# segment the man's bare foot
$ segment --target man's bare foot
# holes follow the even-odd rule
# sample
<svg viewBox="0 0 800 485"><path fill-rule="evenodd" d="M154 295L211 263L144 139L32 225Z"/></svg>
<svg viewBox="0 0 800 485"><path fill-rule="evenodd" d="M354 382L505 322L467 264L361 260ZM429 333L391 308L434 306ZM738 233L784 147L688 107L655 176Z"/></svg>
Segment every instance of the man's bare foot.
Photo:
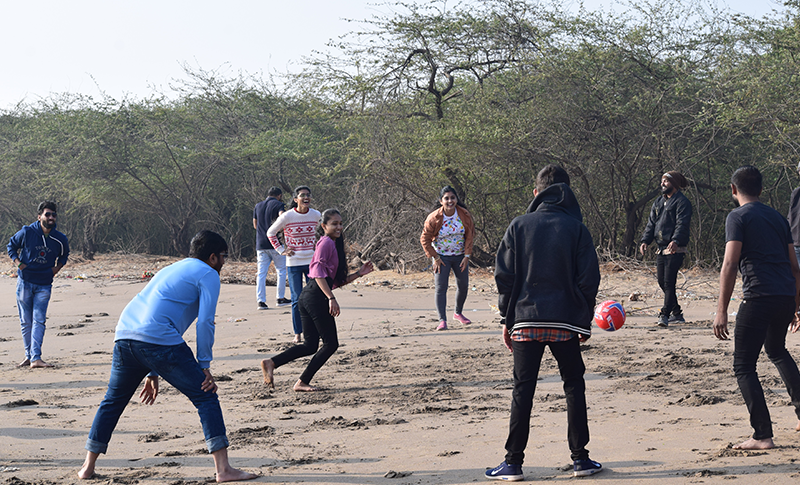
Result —
<svg viewBox="0 0 800 485"><path fill-rule="evenodd" d="M264 384L273 389L275 388L273 375L275 367L274 363L271 358L261 360L261 367L264 379Z"/></svg>
<svg viewBox="0 0 800 485"><path fill-rule="evenodd" d="M30 365L30 360L26 358L26 359L17 365L18 368L27 367Z"/></svg>
<svg viewBox="0 0 800 485"><path fill-rule="evenodd" d="M94 475L96 461L100 454L88 451L84 462L81 468L78 473L78 477L81 479L88 479L93 477Z"/></svg>
<svg viewBox="0 0 800 485"><path fill-rule="evenodd" d="M31 368L51 368L55 366L52 364L47 363L40 359L31 362L30 365Z"/></svg>
<svg viewBox="0 0 800 485"><path fill-rule="evenodd" d="M297 392L315 392L319 390L317 387L310 386L310 385L305 383L300 380L299 379L293 387L293 390Z"/></svg>
<svg viewBox="0 0 800 485"><path fill-rule="evenodd" d="M295 334L293 341L293 343L297 344L301 344L302 343L302 339L300 334Z"/></svg>
<svg viewBox="0 0 800 485"><path fill-rule="evenodd" d="M757 440L752 438L733 446L733 449L744 450L760 450L771 449L775 447L774 443L772 438L762 439L764 440Z"/></svg>
<svg viewBox="0 0 800 485"><path fill-rule="evenodd" d="M81 479L89 479L93 477L94 475L94 466L89 466L88 464L84 463L82 467L79 471L77 476Z"/></svg>
<svg viewBox="0 0 800 485"><path fill-rule="evenodd" d="M221 482L238 481L249 480L257 478L259 476L254 474L233 468L230 468L224 472L217 473L216 478L216 482L221 483Z"/></svg>

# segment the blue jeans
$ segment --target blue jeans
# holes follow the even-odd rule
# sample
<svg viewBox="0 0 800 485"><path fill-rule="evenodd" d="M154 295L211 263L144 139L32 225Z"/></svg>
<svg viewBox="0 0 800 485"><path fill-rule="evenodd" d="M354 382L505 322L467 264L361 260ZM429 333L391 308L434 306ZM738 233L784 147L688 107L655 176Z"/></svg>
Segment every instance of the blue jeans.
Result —
<svg viewBox="0 0 800 485"><path fill-rule="evenodd" d="M452 269L456 279L456 293L455 314L462 314L465 301L468 293L469 281L469 267L462 271L460 265L464 257L463 255L448 256L439 254L442 263L439 273L434 273L435 293L435 301L439 320L447 321L446 302L447 294L449 283L449 276Z"/></svg>
<svg viewBox="0 0 800 485"><path fill-rule="evenodd" d="M286 257L273 249L257 251L257 301L266 303L266 278L270 262L274 263L277 276L277 284L276 298L281 299L285 298L286 279L287 274L286 261Z"/></svg>
<svg viewBox="0 0 800 485"><path fill-rule="evenodd" d="M295 335L299 335L303 333L302 323L299 306L299 299L303 289L303 275L307 284L308 280L309 264L300 266L288 266L288 277L290 290L291 294L293 331Z"/></svg>
<svg viewBox="0 0 800 485"><path fill-rule="evenodd" d="M207 447L210 453L229 446L222 413L217 394L203 391L200 386L206 377L189 347L185 343L172 346L157 345L133 340L118 340L114 347L111 373L107 392L95 416L85 447L88 451L96 453L105 453L113 431L124 409L133 396L142 381L149 373L154 372L190 399L198 411Z"/></svg>
<svg viewBox="0 0 800 485"><path fill-rule="evenodd" d="M19 313L23 342L25 349L25 358L31 361L41 360L41 349L46 328L46 315L51 293L52 285L39 285L27 282L18 277L16 292L16 296Z"/></svg>

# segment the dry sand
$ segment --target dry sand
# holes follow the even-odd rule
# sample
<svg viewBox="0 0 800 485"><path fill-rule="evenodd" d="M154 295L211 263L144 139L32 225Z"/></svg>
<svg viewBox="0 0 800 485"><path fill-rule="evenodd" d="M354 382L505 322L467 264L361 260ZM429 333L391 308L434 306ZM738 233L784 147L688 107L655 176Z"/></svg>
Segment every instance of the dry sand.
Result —
<svg viewBox="0 0 800 485"><path fill-rule="evenodd" d="M473 273L465 314L474 321L469 327L451 322L451 331L437 332L430 275L376 272L336 292L343 314L337 319L341 346L312 382L325 390L305 395L290 390L307 361L301 360L276 370L276 392L264 389L258 361L286 349L292 336L289 308L256 311L253 285L224 283L218 306L214 372L228 429L232 465L262 475L254 482L340 484L461 484L485 481L483 471L503 460L510 402L512 358L501 342L491 275L479 270ZM605 471L586 480L628 484L728 483L797 483L800 478L800 434L793 431L797 421L775 369L763 356L759 366L775 426L776 449L763 452L738 452L729 447L751 435L747 414L732 373L732 342L717 342L710 329L717 285L715 272L696 270L682 272L679 296L689 323L662 329L653 326L661 297L650 268L627 269L612 265L605 268L600 297L623 300L630 316L621 331L609 333L598 330L584 346L592 458L603 463ZM108 381L115 323L125 304L143 287L142 272L158 270L172 259L109 254L91 262L73 261L55 281L43 354L55 369L16 369L23 356L12 277L0 277L0 404L1 426L0 483L16 484L72 483L85 454L83 444ZM213 479L212 459L205 451L199 420L189 401L163 382L156 405L129 404L113 436L108 453L99 459L95 483L134 484L199 484ZM565 402L555 364L548 352L543 363L524 470L527 480L575 480L568 469ZM254 263L231 263L223 271L223 281L252 282ZM788 337L790 351L800 359L800 334ZM633 291L639 291L644 301L627 301ZM194 326L185 335L194 350ZM267 287L271 302L275 287Z"/></svg>

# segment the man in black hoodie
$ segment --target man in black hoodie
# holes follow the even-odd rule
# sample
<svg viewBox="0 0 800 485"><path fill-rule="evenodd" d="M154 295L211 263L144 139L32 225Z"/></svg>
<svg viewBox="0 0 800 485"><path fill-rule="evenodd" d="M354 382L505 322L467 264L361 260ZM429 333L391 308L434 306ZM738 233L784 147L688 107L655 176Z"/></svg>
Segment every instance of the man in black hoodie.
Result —
<svg viewBox="0 0 800 485"><path fill-rule="evenodd" d="M485 473L486 478L512 481L523 480L522 465L529 435L531 409L541 361L545 347L549 347L558 364L567 401L568 437L574 476L587 476L601 471L603 466L591 460L585 447L589 441L584 378L585 367L582 358L580 344L591 336L591 324L600 278L598 261L591 235L583 222L578 202L569 186L569 174L560 166L548 165L537 174L535 196L526 214L513 219L497 251L495 277L499 295L499 307L503 325L502 333L504 344L514 355L514 382L509 433L505 447L507 452L503 463Z"/></svg>
<svg viewBox="0 0 800 485"><path fill-rule="evenodd" d="M657 322L658 326L667 327L669 323L681 323L685 321L676 293L677 275L683 263L690 235L690 226L692 207L690 201L680 191L688 186L688 181L680 172L671 171L663 174L660 184L662 195L653 203L647 224L641 239L640 251L643 256L646 249L654 241L657 246L657 281L664 294L664 303Z"/></svg>

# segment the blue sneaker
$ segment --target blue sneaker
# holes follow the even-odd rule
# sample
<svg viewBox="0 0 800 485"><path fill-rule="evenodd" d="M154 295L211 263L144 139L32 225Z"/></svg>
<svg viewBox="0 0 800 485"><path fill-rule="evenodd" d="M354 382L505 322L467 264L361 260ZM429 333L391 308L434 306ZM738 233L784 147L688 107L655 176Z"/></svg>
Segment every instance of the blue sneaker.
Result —
<svg viewBox="0 0 800 485"><path fill-rule="evenodd" d="M599 463L589 459L583 460L575 460L573 466L573 476L578 477L589 476L602 471L602 465Z"/></svg>
<svg viewBox="0 0 800 485"><path fill-rule="evenodd" d="M523 480L524 476L522 470L521 465L508 464L504 461L498 466L492 469L487 469L484 476L488 479L496 480L517 481Z"/></svg>

